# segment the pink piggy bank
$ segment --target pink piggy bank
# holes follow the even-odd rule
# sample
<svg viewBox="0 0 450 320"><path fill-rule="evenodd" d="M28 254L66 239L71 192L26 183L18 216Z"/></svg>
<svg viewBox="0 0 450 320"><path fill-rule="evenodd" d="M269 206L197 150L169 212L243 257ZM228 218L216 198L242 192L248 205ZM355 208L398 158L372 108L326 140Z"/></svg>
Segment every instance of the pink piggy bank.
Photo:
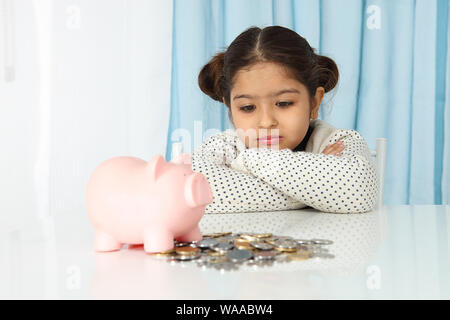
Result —
<svg viewBox="0 0 450 320"><path fill-rule="evenodd" d="M122 156L109 159L101 163L94 171L88 181L86 192L86 205L89 217L95 229L95 236L94 247L95 251L112 251L119 250L123 244L144 244L144 251L149 253L166 251L173 248L175 239L182 242L189 242L203 239L198 224L204 214L205 208L213 199L209 183L201 173L196 173L191 170L189 157L184 154L167 163L161 155L157 155L148 162L138 158Z"/></svg>

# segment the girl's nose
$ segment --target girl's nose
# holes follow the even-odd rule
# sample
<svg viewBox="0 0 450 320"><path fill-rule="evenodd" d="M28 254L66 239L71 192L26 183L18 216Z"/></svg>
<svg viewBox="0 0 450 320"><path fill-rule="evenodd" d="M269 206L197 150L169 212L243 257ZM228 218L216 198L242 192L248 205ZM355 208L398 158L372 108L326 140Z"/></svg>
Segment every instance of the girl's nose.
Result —
<svg viewBox="0 0 450 320"><path fill-rule="evenodd" d="M259 127L262 128L269 128L277 125L278 124L275 116L271 111L263 111L261 117L259 121Z"/></svg>

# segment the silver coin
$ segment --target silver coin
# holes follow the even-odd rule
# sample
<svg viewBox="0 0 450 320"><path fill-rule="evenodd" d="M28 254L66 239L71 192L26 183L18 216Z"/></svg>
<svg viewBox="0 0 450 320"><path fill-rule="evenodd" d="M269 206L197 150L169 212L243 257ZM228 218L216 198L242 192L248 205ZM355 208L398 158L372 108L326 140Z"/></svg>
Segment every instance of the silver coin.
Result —
<svg viewBox="0 0 450 320"><path fill-rule="evenodd" d="M176 247L182 247L191 245L191 243L189 242L180 242L176 241L175 244Z"/></svg>
<svg viewBox="0 0 450 320"><path fill-rule="evenodd" d="M333 244L333 241L326 239L311 239L311 241L313 244L324 245L328 245Z"/></svg>
<svg viewBox="0 0 450 320"><path fill-rule="evenodd" d="M312 241L311 240L299 239L297 239L293 240L297 242L297 244L302 245L308 245L312 244Z"/></svg>
<svg viewBox="0 0 450 320"><path fill-rule="evenodd" d="M196 246L200 248L205 249L209 248L217 244L219 242L215 239L217 238L205 238L197 243Z"/></svg>
<svg viewBox="0 0 450 320"><path fill-rule="evenodd" d="M278 248L287 249L296 249L298 246L297 242L294 241L289 239L285 239L287 240L279 240L275 241L274 246Z"/></svg>
<svg viewBox="0 0 450 320"><path fill-rule="evenodd" d="M228 250L227 255L228 259L233 262L242 262L248 260L253 257L253 253L250 251L248 250L234 249L229 251Z"/></svg>
<svg viewBox="0 0 450 320"><path fill-rule="evenodd" d="M275 247L274 246L268 243L259 241L251 241L250 244L255 248L261 250L271 250Z"/></svg>
<svg viewBox="0 0 450 320"><path fill-rule="evenodd" d="M225 253L233 248L233 245L229 243L225 242L218 242L218 243L210 247L212 249L215 251L222 253Z"/></svg>

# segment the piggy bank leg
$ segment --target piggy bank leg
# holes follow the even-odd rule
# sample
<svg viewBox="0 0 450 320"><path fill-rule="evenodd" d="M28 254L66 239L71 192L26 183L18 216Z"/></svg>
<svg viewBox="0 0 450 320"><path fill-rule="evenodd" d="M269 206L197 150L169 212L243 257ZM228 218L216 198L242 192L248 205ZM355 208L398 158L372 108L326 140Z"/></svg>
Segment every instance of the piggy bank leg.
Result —
<svg viewBox="0 0 450 320"><path fill-rule="evenodd" d="M187 242L198 241L202 240L202 235L200 231L198 224L197 226L185 234L179 237L177 237L177 241L182 242Z"/></svg>
<svg viewBox="0 0 450 320"><path fill-rule="evenodd" d="M151 253L160 252L172 249L174 247L174 243L173 234L164 230L158 229L157 230L153 229L146 229L144 232L144 252Z"/></svg>
<svg viewBox="0 0 450 320"><path fill-rule="evenodd" d="M116 251L121 249L122 244L115 240L113 237L101 230L95 230L94 250L98 252L112 251Z"/></svg>

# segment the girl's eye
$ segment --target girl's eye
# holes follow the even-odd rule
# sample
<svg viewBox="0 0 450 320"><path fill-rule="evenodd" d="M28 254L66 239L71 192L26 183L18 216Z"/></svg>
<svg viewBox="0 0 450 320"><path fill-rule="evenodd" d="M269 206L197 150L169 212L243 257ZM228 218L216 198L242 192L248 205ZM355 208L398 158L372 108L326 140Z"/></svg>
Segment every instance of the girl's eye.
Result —
<svg viewBox="0 0 450 320"><path fill-rule="evenodd" d="M292 102L279 102L279 104L283 104L279 106L281 107L287 107L293 104Z"/></svg>
<svg viewBox="0 0 450 320"><path fill-rule="evenodd" d="M245 112L249 112L253 111L254 107L253 105L250 105L246 106L240 107L240 110ZM293 104L293 102L279 102L278 104L281 108L285 108Z"/></svg>
<svg viewBox="0 0 450 320"><path fill-rule="evenodd" d="M241 107L240 106L240 110L246 112L250 112L252 111L254 106L253 105L250 105Z"/></svg>

